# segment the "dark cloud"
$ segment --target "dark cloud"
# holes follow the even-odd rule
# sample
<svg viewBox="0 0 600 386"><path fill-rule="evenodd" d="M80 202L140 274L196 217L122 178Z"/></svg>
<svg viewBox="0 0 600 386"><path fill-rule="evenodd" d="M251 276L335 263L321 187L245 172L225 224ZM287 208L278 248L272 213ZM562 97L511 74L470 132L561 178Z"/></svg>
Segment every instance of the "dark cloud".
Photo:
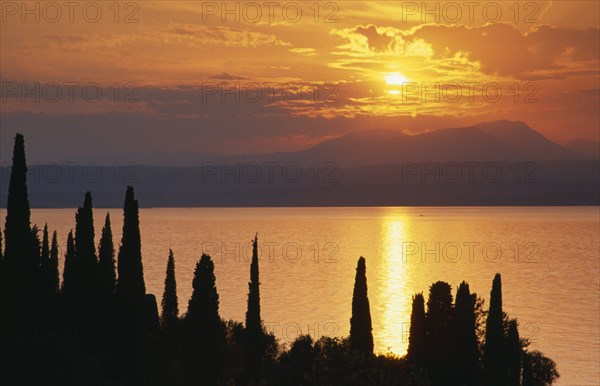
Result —
<svg viewBox="0 0 600 386"><path fill-rule="evenodd" d="M209 79L226 80L242 80L249 79L244 77L232 75L228 73L224 72L218 75L209 76Z"/></svg>

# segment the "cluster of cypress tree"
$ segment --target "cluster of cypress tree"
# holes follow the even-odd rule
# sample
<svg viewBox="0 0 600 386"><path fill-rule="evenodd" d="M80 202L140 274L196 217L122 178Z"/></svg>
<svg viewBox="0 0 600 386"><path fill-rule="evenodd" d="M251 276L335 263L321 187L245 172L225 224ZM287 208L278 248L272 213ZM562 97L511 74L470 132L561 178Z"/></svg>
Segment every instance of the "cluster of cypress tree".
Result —
<svg viewBox="0 0 600 386"><path fill-rule="evenodd" d="M478 332L483 328L477 319L484 314L480 308L482 301L475 293L471 293L468 284L463 281L459 286L454 304L449 284L441 281L434 283L430 288L426 312L423 294L417 294L413 297L409 343L407 359L419 367L426 369L431 378L433 385L476 385L497 386L543 385L550 384L559 377L555 363L538 352L529 353L526 349L528 342L519 337L517 320L508 318L502 309L501 275L496 273L493 281L489 309L485 323L485 338L480 342ZM532 364L527 360L531 358L535 358L535 364L541 364L536 372L532 371Z"/></svg>
<svg viewBox="0 0 600 386"><path fill-rule="evenodd" d="M192 284L193 290L186 313L180 319L176 287L174 251L169 250L160 318L165 348L181 360L170 360L174 366L168 379L181 379L183 385L216 385L225 380L227 356L232 356L231 340L238 340L233 345L238 347L241 352L238 358L243 362L239 371L228 371L229 379L233 378L238 385L257 385L264 379L263 362L270 346L275 342L273 336L265 331L260 311L260 296L258 236L254 237L253 244L253 253L250 266L250 277L245 327L239 328L234 324L235 331L229 330L229 334L237 335L227 337L228 324L219 316L219 299L214 271L214 263L209 255L203 254L196 265Z"/></svg>
<svg viewBox="0 0 600 386"><path fill-rule="evenodd" d="M124 228L119 257L118 276L115 267L115 254L108 213L96 254L92 198L90 191L85 193L83 205L77 210L75 217L75 232L69 231L65 253L62 284L59 277L59 261L58 236L55 230L50 243L48 225L44 225L41 241L37 225L31 225L30 211L26 180L27 172L24 137L17 133L15 140L4 231L5 247L3 251L0 242L0 309L2 316L2 333L14 326L15 330L4 338L23 338L27 341L57 334L62 337L73 337L77 340L70 349L77 350L99 349L98 355L110 357L107 362L116 362L118 351L138 354L137 347L154 325L159 326L154 297L145 295L143 275L137 201L133 198L133 187L127 189L124 211ZM138 378L127 369L121 372L118 365L113 365L98 364L116 378L128 379L133 382ZM129 335L123 328L139 331L133 339L116 342L115 336ZM45 374L38 374L41 380Z"/></svg>
<svg viewBox="0 0 600 386"><path fill-rule="evenodd" d="M349 335L348 339L322 338L315 342L308 336L300 336L287 351L281 351L273 335L266 332L261 317L258 236L254 237L245 324L223 320L219 313L219 301L213 260L204 253L197 262L192 283L193 290L186 313L180 317L175 270L175 254L169 249L160 318L154 296L146 293L143 272L138 204L132 186L126 190L122 238L116 261L110 218L107 213L97 249L95 242L92 195L86 191L83 204L76 212L74 229L67 234L62 283L59 279L59 251L56 231L50 240L47 223L43 228L41 241L37 225L31 226L26 179L27 170L23 135L16 135L4 233L0 235L0 332L2 356L0 378L2 384L21 384L78 385L245 385L424 385L430 380L433 385L550 385L558 376L555 363L538 351L526 351L527 341L519 338L517 321L509 319L503 312L500 274L494 278L484 340L479 341L481 302L464 281L459 285L454 303L449 283L438 282L431 285L427 304L421 293L413 297L408 354L404 359L375 354L364 256L358 259L353 293ZM60 360L67 360L73 369L65 371ZM41 361L37 354L41 348L46 355Z"/></svg>

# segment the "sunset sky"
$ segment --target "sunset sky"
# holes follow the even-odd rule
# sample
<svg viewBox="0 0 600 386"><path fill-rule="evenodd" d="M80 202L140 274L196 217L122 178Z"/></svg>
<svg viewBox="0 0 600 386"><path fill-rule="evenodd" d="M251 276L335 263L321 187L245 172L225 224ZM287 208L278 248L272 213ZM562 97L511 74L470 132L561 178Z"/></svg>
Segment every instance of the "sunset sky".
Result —
<svg viewBox="0 0 600 386"><path fill-rule="evenodd" d="M361 1L337 2L302 2L300 16L293 2L256 3L228 2L233 12L222 21L221 2L143 2L119 3L118 15L112 2L78 3L70 17L68 8L56 9L28 2L33 14L24 13L22 2L3 2L0 39L2 94L1 135L2 162L9 159L11 139L18 130L28 135L32 160L63 161L65 152L75 155L118 153L210 151L234 154L297 150L352 131L381 128L401 130L411 134L499 119L521 120L561 145L578 138L598 140L600 80L599 1L484 2L428 2L426 15L421 2ZM93 83L102 87L102 100L94 102L95 87L87 87L89 101L84 101L79 85ZM219 85L232 91L238 86L245 94L237 104L233 96L215 88ZM56 92L48 84L59 84L64 95L55 103L50 103ZM93 23L96 7L103 11L98 22ZM256 85L262 87L261 97L256 97ZM73 90L74 100L70 102L67 90ZM22 90L26 81L31 91ZM503 94L497 101L496 89Z"/></svg>

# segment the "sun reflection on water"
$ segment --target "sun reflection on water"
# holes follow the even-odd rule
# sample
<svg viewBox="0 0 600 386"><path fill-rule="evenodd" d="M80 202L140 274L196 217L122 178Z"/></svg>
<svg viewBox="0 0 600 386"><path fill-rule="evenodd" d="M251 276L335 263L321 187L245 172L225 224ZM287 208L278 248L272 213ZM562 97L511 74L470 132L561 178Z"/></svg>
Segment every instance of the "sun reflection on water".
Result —
<svg viewBox="0 0 600 386"><path fill-rule="evenodd" d="M409 217L401 212L394 211L385 217L382 226L383 243L381 272L382 278L382 298L378 300L383 302L382 315L374 315L379 322L380 331L376 332L375 340L379 340L379 347L385 347L385 351L390 351L397 355L404 355L407 349L408 339L408 332L410 317L410 304L411 294L405 292L408 275L408 265L403 260L402 244L409 239Z"/></svg>

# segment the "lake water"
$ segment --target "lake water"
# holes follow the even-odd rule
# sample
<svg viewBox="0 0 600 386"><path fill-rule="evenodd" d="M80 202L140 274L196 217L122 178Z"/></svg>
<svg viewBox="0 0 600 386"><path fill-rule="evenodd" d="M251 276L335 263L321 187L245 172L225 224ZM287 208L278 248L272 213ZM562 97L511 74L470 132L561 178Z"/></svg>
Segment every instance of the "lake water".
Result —
<svg viewBox="0 0 600 386"><path fill-rule="evenodd" d="M248 287L251 241L257 231L261 251L260 271L262 316L266 325L283 343L290 342L299 334L342 336L348 335L356 260L362 255L367 259L367 276L376 351L402 355L406 353L412 294L426 292L433 282L441 280L451 283L454 295L459 282L466 280L474 292L488 301L494 273L502 273L504 310L520 321L520 334L533 342L532 346L557 361L562 385L598 385L600 357L600 240L600 213L598 207L480 208L430 208L248 208L142 209L140 213L145 281L148 292L155 293L160 303L169 246L174 249L180 311L186 312L194 266L203 250L211 254L215 263L221 315L227 319L244 320ZM63 252L68 230L74 227L74 209L33 209L31 221L57 230ZM111 214L114 239L117 246L121 236L122 209L96 209L94 213L97 243L106 212Z"/></svg>

